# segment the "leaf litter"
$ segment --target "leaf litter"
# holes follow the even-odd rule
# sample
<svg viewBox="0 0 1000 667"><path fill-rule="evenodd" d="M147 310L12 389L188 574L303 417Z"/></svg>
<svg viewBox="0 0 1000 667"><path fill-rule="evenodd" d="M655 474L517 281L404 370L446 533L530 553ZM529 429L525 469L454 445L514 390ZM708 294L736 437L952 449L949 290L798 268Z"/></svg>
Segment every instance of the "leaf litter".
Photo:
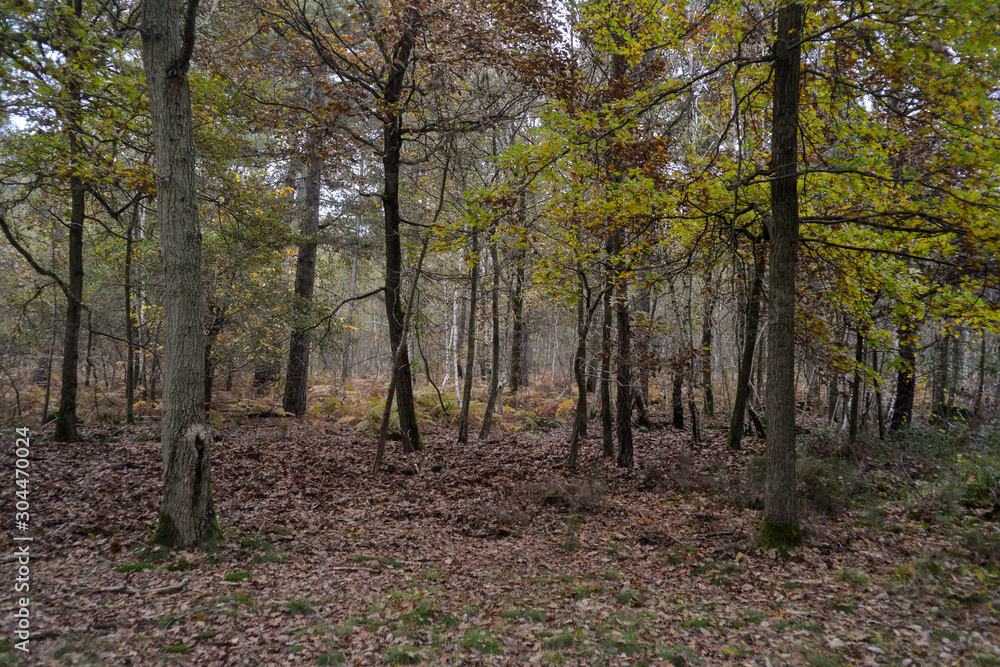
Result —
<svg viewBox="0 0 1000 667"><path fill-rule="evenodd" d="M862 510L804 514L807 546L784 555L755 548L760 498L748 497L748 459L762 453L763 442L749 438L744 452L726 452L719 432L708 432L699 446L670 426L636 433L637 460L647 466L623 471L600 457L600 438L585 438L576 470L565 469L566 428L502 434L485 443L455 446L453 433L429 423L423 430L428 452L406 456L391 450L382 473L370 475L373 438L324 419L273 419L216 427L212 454L215 504L226 539L210 550L167 551L146 546L159 507L160 451L153 425L96 428L85 443L60 444L36 435L38 458L31 469L32 545L31 580L32 652L24 664L195 665L543 664L680 665L1000 664L997 571L978 567L944 534L888 502L875 528ZM13 496L4 494L2 515L10 536ZM0 665L17 663L9 642L0 646ZM10 582L17 564L7 557L0 568Z"/></svg>

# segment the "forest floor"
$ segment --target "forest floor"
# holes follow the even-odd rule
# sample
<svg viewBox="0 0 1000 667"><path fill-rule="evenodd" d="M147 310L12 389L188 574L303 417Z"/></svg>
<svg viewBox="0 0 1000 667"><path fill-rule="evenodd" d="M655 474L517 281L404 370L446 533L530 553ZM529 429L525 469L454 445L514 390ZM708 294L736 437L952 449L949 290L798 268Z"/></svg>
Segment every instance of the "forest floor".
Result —
<svg viewBox="0 0 1000 667"><path fill-rule="evenodd" d="M636 431L636 469L622 470L600 456L599 424L593 421L576 471L564 468L569 428L497 428L488 443L454 444L454 426L423 425L428 452L404 457L392 441L382 473L369 474L375 439L342 422L312 417L228 420L212 426L214 497L225 540L212 550L169 551L148 549L159 501L160 451L155 424L85 427L86 443L56 444L36 429L31 464L30 655L15 649L13 634L0 643L0 664L194 665L515 664L699 665L1000 664L1000 533L980 510L938 511L923 479L934 480L934 464L905 458L859 477L803 472L805 547L783 555L754 546L761 517L757 490L763 441L747 438L742 453L723 450L724 430L705 430L702 443L693 446L689 433L666 426ZM6 542L0 573L12 592L18 566L12 532L15 498L5 490L0 515ZM14 487L12 447L4 447L2 463Z"/></svg>

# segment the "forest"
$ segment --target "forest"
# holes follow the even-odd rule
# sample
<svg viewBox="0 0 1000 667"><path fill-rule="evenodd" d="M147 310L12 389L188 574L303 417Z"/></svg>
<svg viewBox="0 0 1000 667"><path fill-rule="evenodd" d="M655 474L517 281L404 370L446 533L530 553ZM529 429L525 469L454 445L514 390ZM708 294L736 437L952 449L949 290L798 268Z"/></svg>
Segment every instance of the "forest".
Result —
<svg viewBox="0 0 1000 667"><path fill-rule="evenodd" d="M5 545L0 570L13 595L0 664L366 665L370 664L1000 665L1000 6L980 0L686 0L140 0L10 0L0 5L0 421L6 485L0 506Z"/></svg>

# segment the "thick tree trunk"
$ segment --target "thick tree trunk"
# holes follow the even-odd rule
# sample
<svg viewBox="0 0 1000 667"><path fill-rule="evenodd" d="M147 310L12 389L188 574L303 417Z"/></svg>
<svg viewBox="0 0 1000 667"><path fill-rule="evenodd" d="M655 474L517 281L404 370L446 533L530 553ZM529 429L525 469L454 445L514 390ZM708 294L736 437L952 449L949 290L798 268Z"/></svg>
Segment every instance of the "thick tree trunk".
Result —
<svg viewBox="0 0 1000 667"><path fill-rule="evenodd" d="M72 204L68 238L69 270L69 285L70 296L67 301L63 346L62 378L59 408L56 420L53 440L60 442L78 441L77 420L79 342L82 313L83 283L84 278L83 259L83 238L85 214L85 189L79 176L71 176L70 183ZM77 141L75 135L70 140L75 145Z"/></svg>
<svg viewBox="0 0 1000 667"><path fill-rule="evenodd" d="M796 271L799 218L797 184L797 150L800 84L801 35L805 11L802 5L793 3L782 6L778 14L776 39L774 45L774 85L772 123L772 159L771 204L772 214L769 280L767 392L766 410L767 418L765 505L760 543L766 547L784 548L801 544L801 531L797 514L795 467L796 456L794 362Z"/></svg>
<svg viewBox="0 0 1000 667"><path fill-rule="evenodd" d="M401 102L404 76L409 65L419 17L416 7L407 7L402 33L394 46L388 64L388 72L382 92L384 105L383 150L384 188L382 199L384 215L386 262L385 287L386 307L390 338L390 348L393 352L398 348L402 335L404 314L402 300L402 254L400 232L401 225L399 194L400 161L403 144L403 119L398 107ZM404 347L400 360L401 376L396 388L398 413L404 450L408 452L424 449L418 427L413 396L412 372L408 351Z"/></svg>
<svg viewBox="0 0 1000 667"><path fill-rule="evenodd" d="M156 155L158 212L164 292L164 339L165 351L162 430L163 494L158 524L152 542L183 548L212 541L221 535L213 504L210 459L211 440L205 425L204 396L204 349L203 300L201 284L201 237L198 215L191 105L187 75L193 44L197 0L189 0L183 25L175 1L147 0L141 4L142 50Z"/></svg>
<svg viewBox="0 0 1000 667"><path fill-rule="evenodd" d="M748 402L760 314L760 304L764 272L766 268L765 252L754 247L755 261L754 275L748 299L744 329L742 354L738 374L734 404L726 445L729 450L741 450L741 440L743 436L745 415Z"/></svg>
<svg viewBox="0 0 1000 667"><path fill-rule="evenodd" d="M316 270L317 237L319 226L321 185L323 165L319 145L320 138L314 134L310 138L311 146L304 173L305 202L300 228L301 239L299 243L294 287L296 306L296 327L291 334L283 399L283 409L288 413L300 416L306 412L308 386L310 335L308 319L311 312Z"/></svg>
<svg viewBox="0 0 1000 667"><path fill-rule="evenodd" d="M466 369L464 379L462 406L459 425L458 442L464 444L468 442L469 414L474 376L476 337L476 323L479 264L478 232L474 226L471 230L471 244L472 248L470 266L470 275L471 281L466 359Z"/></svg>
<svg viewBox="0 0 1000 667"><path fill-rule="evenodd" d="M81 176L76 172L81 151L79 135L82 118L82 97L79 80L75 74L71 74L67 87L70 100L67 117L71 167L75 172L70 176L71 211L67 246L68 250L69 291L64 332L61 392L59 409L56 419L53 439L62 443L79 440L76 421L78 385L79 339L83 305L82 301L84 276L83 259L83 240L86 202L84 185ZM82 0L68 0L67 4L74 20L79 21L82 13ZM72 46L64 54L71 67L76 64L77 46Z"/></svg>

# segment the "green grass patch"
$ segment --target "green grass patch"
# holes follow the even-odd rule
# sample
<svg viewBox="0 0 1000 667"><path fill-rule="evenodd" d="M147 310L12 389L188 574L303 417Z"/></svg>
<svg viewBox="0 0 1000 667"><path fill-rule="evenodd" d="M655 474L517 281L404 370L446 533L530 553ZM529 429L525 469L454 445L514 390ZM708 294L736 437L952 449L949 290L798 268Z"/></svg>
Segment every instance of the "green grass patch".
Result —
<svg viewBox="0 0 1000 667"><path fill-rule="evenodd" d="M247 539L241 541L240 544L241 548L252 550L261 550L267 552L272 552L276 551L276 546L267 540L257 539Z"/></svg>
<svg viewBox="0 0 1000 667"><path fill-rule="evenodd" d="M867 577L863 574L850 568L846 568L838 573L837 577L840 581L855 585L863 585L867 583Z"/></svg>
<svg viewBox="0 0 1000 667"><path fill-rule="evenodd" d="M571 632L564 632L542 643L544 648L556 650L564 650L573 646L576 641L575 635Z"/></svg>
<svg viewBox="0 0 1000 667"><path fill-rule="evenodd" d="M467 631L459 644L463 649L474 650L480 653L491 655L499 655L503 653L498 639L487 631L482 630L478 628L472 628Z"/></svg>
<svg viewBox="0 0 1000 667"><path fill-rule="evenodd" d="M316 657L316 664L325 667L331 667L340 665L346 662L346 657L344 653L340 651L324 652Z"/></svg>
<svg viewBox="0 0 1000 667"><path fill-rule="evenodd" d="M656 649L656 655L666 661L674 667L685 667L689 665L696 665L700 663L691 649L685 646L669 646Z"/></svg>
<svg viewBox="0 0 1000 667"><path fill-rule="evenodd" d="M639 604L645 599L639 591L628 589L617 592L615 597L617 602L620 604Z"/></svg>
<svg viewBox="0 0 1000 667"><path fill-rule="evenodd" d="M502 617L510 619L517 618L522 618L537 623L548 621L549 615L542 610L527 608L512 608L503 612Z"/></svg>
<svg viewBox="0 0 1000 667"><path fill-rule="evenodd" d="M689 619L681 622L681 626L685 627L704 628L709 626L711 622L707 619L702 617L696 617L698 618Z"/></svg>
<svg viewBox="0 0 1000 667"><path fill-rule="evenodd" d="M225 580L229 582L238 582L242 581L246 579L250 576L248 572L233 572L229 573L225 576Z"/></svg>
<svg viewBox="0 0 1000 667"><path fill-rule="evenodd" d="M624 654L630 657L638 653L642 650L639 641L637 633L633 632L624 632L620 636L614 637L608 637L600 641L598 645L602 650L615 653L617 655Z"/></svg>
<svg viewBox="0 0 1000 667"><path fill-rule="evenodd" d="M176 644L174 645L166 646L161 649L162 652L170 654L179 654L184 653L189 649L183 644Z"/></svg>
<svg viewBox="0 0 1000 667"><path fill-rule="evenodd" d="M314 604L306 600L291 600L286 604L285 613L289 615L297 615L302 616L312 614L314 611Z"/></svg>
<svg viewBox="0 0 1000 667"><path fill-rule="evenodd" d="M383 650L384 655L389 663L398 665L417 664L424 659L422 655L416 647L407 645L389 647Z"/></svg>
<svg viewBox="0 0 1000 667"><path fill-rule="evenodd" d="M852 614L857 611L858 605L854 603L833 603L830 608L835 611L848 615Z"/></svg>
<svg viewBox="0 0 1000 667"><path fill-rule="evenodd" d="M116 571L123 573L127 573L156 568L154 564L149 562L140 562L138 563L122 565L117 567Z"/></svg>

